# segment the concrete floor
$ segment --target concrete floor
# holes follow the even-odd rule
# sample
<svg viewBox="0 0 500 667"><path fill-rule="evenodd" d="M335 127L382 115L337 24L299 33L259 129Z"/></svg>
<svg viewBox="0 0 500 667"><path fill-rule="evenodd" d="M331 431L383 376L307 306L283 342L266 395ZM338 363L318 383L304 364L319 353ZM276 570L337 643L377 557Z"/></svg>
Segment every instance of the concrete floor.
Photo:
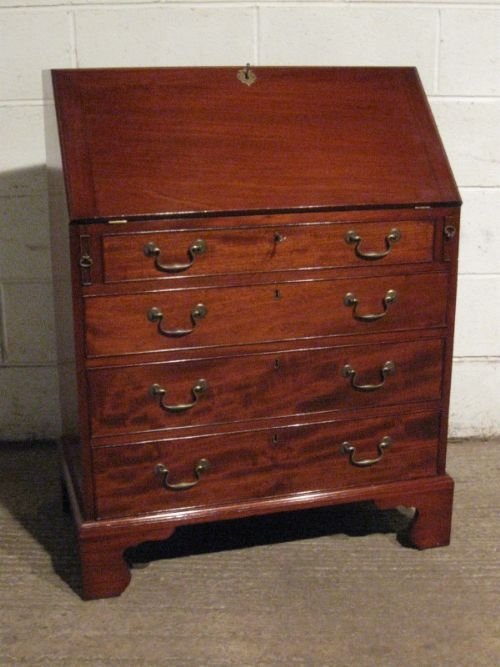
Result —
<svg viewBox="0 0 500 667"><path fill-rule="evenodd" d="M130 586L120 598L83 603L78 596L78 570L74 555L70 520L60 510L58 469L54 449L50 444L0 446L0 665L67 667L99 666L296 667L498 667L500 661L499 493L500 441L492 442L461 442L450 445L448 470L456 480L456 489L452 543L449 547L421 552L399 546L394 532L406 519L395 511L379 512L367 505L267 517L179 530L170 541L136 549L135 561L150 562L146 568L134 569Z"/></svg>

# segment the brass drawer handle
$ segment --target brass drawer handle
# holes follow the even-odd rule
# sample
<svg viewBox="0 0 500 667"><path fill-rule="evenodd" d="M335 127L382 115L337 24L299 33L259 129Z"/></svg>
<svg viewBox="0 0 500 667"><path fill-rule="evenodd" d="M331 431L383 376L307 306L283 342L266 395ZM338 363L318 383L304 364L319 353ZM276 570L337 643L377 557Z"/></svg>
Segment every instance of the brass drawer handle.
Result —
<svg viewBox="0 0 500 667"><path fill-rule="evenodd" d="M178 491L187 490L197 485L201 479L201 476L208 470L210 465L207 459L202 458L197 463L194 468L195 481L189 482L183 482L175 484L172 484L167 480L170 473L169 469L162 463L158 464L155 469L155 473L160 476L162 476L162 485L167 489Z"/></svg>
<svg viewBox="0 0 500 667"><path fill-rule="evenodd" d="M379 456L372 459L365 459L357 460L354 458L356 454L356 447L347 441L343 442L341 446L341 453L349 456L349 464L359 467L367 467L372 466L379 462L383 458L385 450L390 447L393 443L392 439L388 436L384 436L381 442L377 446Z"/></svg>
<svg viewBox="0 0 500 667"><path fill-rule="evenodd" d="M193 325L193 327L189 329L174 329L170 330L162 328L162 322L164 315L160 309L156 307L152 307L147 313L147 317L150 322L158 322L158 332L162 335L169 337L180 337L185 336L193 332L197 322L205 317L208 311L205 305L200 303L192 310L190 314Z"/></svg>
<svg viewBox="0 0 500 667"><path fill-rule="evenodd" d="M372 321L380 319L386 315L389 306L397 301L397 293L394 289L389 289L384 297L382 302L384 310L381 313L361 315L357 311L359 305L359 301L355 295L351 292L346 293L344 300L344 305L353 308L353 317L358 320L365 321Z"/></svg>
<svg viewBox="0 0 500 667"><path fill-rule="evenodd" d="M172 405L165 404L166 392L167 391L158 384L154 384L151 386L149 391L151 396L155 398L159 398L159 404L162 409L168 412L175 413L185 412L195 406L202 395L208 388L207 380L201 379L192 387L192 392L194 399L191 403Z"/></svg>
<svg viewBox="0 0 500 667"><path fill-rule="evenodd" d="M93 261L92 257L88 254L83 254L80 258L79 263L80 267L84 269L89 269L93 266Z"/></svg>
<svg viewBox="0 0 500 667"><path fill-rule="evenodd" d="M343 377L350 378L350 383L353 388L358 391L367 392L373 391L381 388L384 386L386 377L395 373L396 369L395 365L393 361L387 361L380 370L381 378L381 382L377 384L357 384L356 380L357 372L352 366L348 364L344 365L342 372Z"/></svg>
<svg viewBox="0 0 500 667"><path fill-rule="evenodd" d="M354 249L355 253L359 258L367 260L377 260L386 257L392 249L394 243L398 242L401 238L401 233L399 229L393 228L385 237L386 250L381 252L376 252L372 251L368 252L362 252L360 249L360 245L362 241L362 237L360 236L353 230L348 231L344 237L347 244L354 244L355 248Z"/></svg>
<svg viewBox="0 0 500 667"><path fill-rule="evenodd" d="M157 270L169 273L178 273L189 269L193 264L197 255L205 253L207 249L207 245L205 241L201 239L198 239L189 247L187 253L190 261L186 263L176 263L168 265L164 265L158 260L162 250L153 242L148 242L144 247L144 253L146 257L154 257L155 261L154 264Z"/></svg>

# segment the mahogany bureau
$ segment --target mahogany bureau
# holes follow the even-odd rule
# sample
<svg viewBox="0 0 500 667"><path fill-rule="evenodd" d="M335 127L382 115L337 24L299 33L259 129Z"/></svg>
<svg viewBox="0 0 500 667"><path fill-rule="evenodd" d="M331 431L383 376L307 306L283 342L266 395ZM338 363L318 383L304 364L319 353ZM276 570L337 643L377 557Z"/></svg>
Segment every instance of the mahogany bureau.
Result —
<svg viewBox="0 0 500 667"><path fill-rule="evenodd" d="M456 280L460 199L416 70L408 68L188 68L55 70L47 78L46 118L61 401L64 431L61 448L65 483L77 528L84 599L119 595L131 579L123 551L142 542L168 538L178 525L358 501L373 500L381 509L405 505L416 509L409 536L418 549L449 543L453 484L445 469Z"/></svg>

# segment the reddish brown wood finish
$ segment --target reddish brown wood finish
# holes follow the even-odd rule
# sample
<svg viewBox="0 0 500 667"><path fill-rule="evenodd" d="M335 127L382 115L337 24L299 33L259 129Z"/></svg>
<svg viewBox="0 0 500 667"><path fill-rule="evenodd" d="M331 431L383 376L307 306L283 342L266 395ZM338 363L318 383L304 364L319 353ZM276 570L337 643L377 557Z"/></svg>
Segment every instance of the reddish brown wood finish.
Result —
<svg viewBox="0 0 500 667"><path fill-rule="evenodd" d="M165 69L152 70L87 70L55 72L54 79L60 121L71 218L143 216L150 213L294 209L326 207L367 207L410 204L455 203L460 199L442 151L428 151L440 142L427 107L422 106L417 71L407 68L256 68L257 82L249 87L237 80L237 68Z"/></svg>
<svg viewBox="0 0 500 667"><path fill-rule="evenodd" d="M94 459L98 516L102 518L133 515L161 510L166 511L175 508L200 507L268 498L300 492L314 492L377 484L398 479L402 480L435 475L439 416L431 413L410 413L396 417L323 423L298 427L288 427L207 437L191 438L123 447L106 447L95 450ZM165 489L162 484L163 478L155 472L156 465L161 462L170 470L169 482L174 484L196 480L193 470L200 459L208 459L210 466L195 487L180 491ZM384 453L380 461L369 467L358 467L349 463L349 456L342 452L342 443L348 441L357 448L354 460L378 458L377 446L388 435L394 442Z"/></svg>
<svg viewBox="0 0 500 667"><path fill-rule="evenodd" d="M372 499L382 508L406 505L417 508L409 539L420 548L443 545L449 540L453 481L444 473L458 251L459 196L416 72L407 68L256 68L257 82L249 88L236 79L237 68L169 68L153 69L54 71L55 105L46 104L51 187L52 237L64 425L63 465L79 538L84 599L118 595L131 580L124 550L143 541L167 538L178 525ZM188 261L190 244L202 238L207 251L195 257L191 267L173 275L158 270L143 249L148 240L159 245L161 263ZM167 405L193 401L192 386L203 377L209 387L190 410L173 414L162 409L150 389L155 382L165 388ZM211 466L194 488L178 491L162 488L155 465L168 465L172 484L193 480L193 467L203 457ZM202 302L208 311L184 337L164 336L146 314L153 307L161 309L164 329L192 327L191 311ZM396 227L402 235L383 259L364 259L344 237L350 229L361 236L360 252L384 252L386 235ZM357 447L355 459L375 459L383 436L393 437L393 444L373 466L355 467L339 449L345 439ZM359 299L358 315L381 313L387 290L397 290L397 300L380 320L360 321L343 301L349 291ZM360 392L342 372L345 363L354 367L358 384L378 384L387 360L397 367L377 390ZM71 228L71 247L68 251L67 222ZM65 180L67 213L61 184Z"/></svg>
<svg viewBox="0 0 500 667"><path fill-rule="evenodd" d="M79 524L79 536L83 599L91 599L118 596L123 592L130 582L130 574L123 552L129 547L142 542L165 539L171 536L177 525L188 524L290 510L298 510L312 507L341 504L356 501L373 501L382 509L404 506L416 508L415 515L407 535L403 536L415 547L421 549L446 546L450 539L454 481L448 475L444 475L366 487L350 488L337 491L303 493L213 507L207 506L190 508L167 513L163 512L136 517L84 522Z"/></svg>
<svg viewBox="0 0 500 667"><path fill-rule="evenodd" d="M450 541L454 484L452 479L446 475L435 478L433 486L424 485L420 488L416 487L403 494L399 488L392 496L390 492L375 500L379 509L387 509L400 505L416 508L415 516L409 528L408 537L412 545L420 549L439 547L448 545Z"/></svg>
<svg viewBox="0 0 500 667"><path fill-rule="evenodd" d="M272 354L254 355L186 362L179 362L106 369L93 369L89 374L92 419L91 429L94 436L177 428L197 424L216 424L308 413L318 413L375 406L426 401L441 398L442 340L426 340L410 343L332 348ZM159 399L151 395L150 388L156 383L166 390L165 404L169 405L184 404L193 401L192 389L201 378L206 380L208 388L192 408L181 413L168 412L161 408ZM381 384L381 370L387 361L395 362L395 374L386 376L380 388L370 392L353 389L350 378L342 376L343 365L349 364L357 371L356 384Z"/></svg>
<svg viewBox="0 0 500 667"><path fill-rule="evenodd" d="M119 296L89 298L85 300L85 316L87 324L87 356L102 356L194 347L204 347L267 342L340 335L438 327L445 325L448 274L417 274L370 278L355 276L341 280L279 282L241 287L161 291ZM354 308L345 304L345 296L352 292L360 302L355 312L362 316L384 313L384 299L390 290L397 291L397 301L387 306L387 314L379 320L367 321L354 318ZM192 329L192 333L179 337L161 334L157 322L148 321L148 313L152 308L158 308L163 315L161 326L165 330ZM194 325L190 315L199 303L207 308L207 315Z"/></svg>
<svg viewBox="0 0 500 667"><path fill-rule="evenodd" d="M276 227L263 227L199 230L187 232L169 232L161 228L145 233L108 233L103 236L102 243L105 283L111 283L151 279L164 279L180 275L156 267L154 258L148 258L143 250L151 242L161 250L159 263L168 267L176 263L189 263L188 249L201 238L206 242L206 251L195 258L190 268L182 272L185 276L226 274L351 266L360 266L373 261L382 265L432 262L434 226L431 220L418 222L403 220L384 224L352 222L346 223L306 223L292 226L276 223ZM395 242L387 255L376 260L364 259L356 254L355 245L346 242L346 233L353 231L362 238L359 248L360 253L387 252L386 238L394 228L401 233L401 239ZM254 225L261 220L242 219Z"/></svg>
<svg viewBox="0 0 500 667"><path fill-rule="evenodd" d="M146 529L124 523L116 525L86 522L81 525L79 535L82 597L86 600L119 596L130 582L131 577L129 567L125 555L126 549L137 545L146 540L159 540L169 538L175 530L174 526L164 525L150 526Z"/></svg>

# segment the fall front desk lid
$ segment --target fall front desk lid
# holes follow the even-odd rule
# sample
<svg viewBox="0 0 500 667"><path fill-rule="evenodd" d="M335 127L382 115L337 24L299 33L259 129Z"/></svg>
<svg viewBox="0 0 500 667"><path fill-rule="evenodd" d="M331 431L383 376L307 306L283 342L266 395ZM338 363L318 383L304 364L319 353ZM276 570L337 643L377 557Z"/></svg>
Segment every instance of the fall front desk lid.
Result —
<svg viewBox="0 0 500 667"><path fill-rule="evenodd" d="M70 220L81 220L265 212L340 210L376 208L453 205L461 201L415 68L243 67L194 68L161 68L54 70L52 76Z"/></svg>

